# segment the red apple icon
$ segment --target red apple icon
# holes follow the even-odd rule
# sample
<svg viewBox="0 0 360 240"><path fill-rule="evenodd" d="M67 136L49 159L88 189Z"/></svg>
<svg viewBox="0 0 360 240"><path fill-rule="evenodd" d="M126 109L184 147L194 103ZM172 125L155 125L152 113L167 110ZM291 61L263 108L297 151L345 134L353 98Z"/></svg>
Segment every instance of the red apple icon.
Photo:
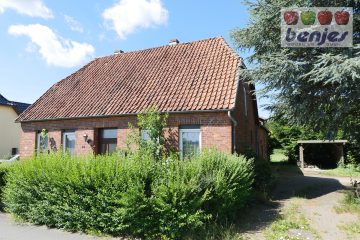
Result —
<svg viewBox="0 0 360 240"><path fill-rule="evenodd" d="M337 24L340 25L346 25L348 24L350 15L349 12L343 10L341 11L337 11L335 14L335 19Z"/></svg>
<svg viewBox="0 0 360 240"><path fill-rule="evenodd" d="M284 14L284 19L287 25L296 25L298 22L299 16L298 12L294 11L286 11Z"/></svg>
<svg viewBox="0 0 360 240"><path fill-rule="evenodd" d="M332 21L333 15L331 11L326 10L324 11L319 11L317 17L318 19L320 24L323 25L329 25Z"/></svg>

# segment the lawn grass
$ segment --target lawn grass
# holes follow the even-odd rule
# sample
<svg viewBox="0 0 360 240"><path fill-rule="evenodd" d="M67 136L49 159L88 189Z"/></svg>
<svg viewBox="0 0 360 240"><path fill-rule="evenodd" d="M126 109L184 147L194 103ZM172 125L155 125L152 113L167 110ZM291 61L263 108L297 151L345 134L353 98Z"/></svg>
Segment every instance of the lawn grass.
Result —
<svg viewBox="0 0 360 240"><path fill-rule="evenodd" d="M360 220L360 199L358 199L353 191L348 191L345 196L340 202L339 205L335 206L334 208L337 213L354 213L358 215L359 219ZM339 229L346 233L348 239L354 239L360 235L360 221L356 221L352 221L354 222L346 223L337 226Z"/></svg>
<svg viewBox="0 0 360 240"><path fill-rule="evenodd" d="M302 174L300 168L295 164L290 163L289 164L288 159L285 155L285 150L281 149L275 149L274 148L273 153L270 157L270 166L273 174L275 178L279 177L279 175L288 174L294 174L294 173L298 174Z"/></svg>
<svg viewBox="0 0 360 240"><path fill-rule="evenodd" d="M345 196L340 202L339 205L335 206L335 211L338 213L356 213L359 217L360 219L360 199L357 199L354 192L352 191L348 191Z"/></svg>
<svg viewBox="0 0 360 240"><path fill-rule="evenodd" d="M271 162L287 162L288 160L287 156L285 156L285 150L281 149L275 149L274 148L273 153L270 157Z"/></svg>
<svg viewBox="0 0 360 240"><path fill-rule="evenodd" d="M359 239L354 237L358 237L360 234L360 223L355 221L354 221L349 223L338 225L337 227L344 232L345 232L349 240L350 239Z"/></svg>
<svg viewBox="0 0 360 240"><path fill-rule="evenodd" d="M265 236L266 240L270 240L287 239L291 240L300 239L299 236L292 236L289 234L289 230L296 230L303 231L307 232L316 238L318 238L318 235L314 229L310 225L310 224L303 214L300 213L299 208L299 201L303 200L299 198L291 198L289 205L285 206L280 215L265 231Z"/></svg>
<svg viewBox="0 0 360 240"><path fill-rule="evenodd" d="M349 167L346 168L342 167L337 167L339 168L328 170L324 170L320 173L323 175L331 176L348 177L360 177L360 172L357 168Z"/></svg>

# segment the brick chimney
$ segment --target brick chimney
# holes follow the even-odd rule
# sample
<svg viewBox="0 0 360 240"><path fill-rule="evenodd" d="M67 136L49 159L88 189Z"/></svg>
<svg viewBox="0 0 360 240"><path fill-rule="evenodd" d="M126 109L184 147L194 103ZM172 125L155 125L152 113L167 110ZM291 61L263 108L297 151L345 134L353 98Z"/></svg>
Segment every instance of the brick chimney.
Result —
<svg viewBox="0 0 360 240"><path fill-rule="evenodd" d="M169 42L169 46L173 46L178 44L179 42L179 40L177 39L171 39Z"/></svg>
<svg viewBox="0 0 360 240"><path fill-rule="evenodd" d="M114 53L114 55L117 55L120 54L125 52L122 50L116 50Z"/></svg>

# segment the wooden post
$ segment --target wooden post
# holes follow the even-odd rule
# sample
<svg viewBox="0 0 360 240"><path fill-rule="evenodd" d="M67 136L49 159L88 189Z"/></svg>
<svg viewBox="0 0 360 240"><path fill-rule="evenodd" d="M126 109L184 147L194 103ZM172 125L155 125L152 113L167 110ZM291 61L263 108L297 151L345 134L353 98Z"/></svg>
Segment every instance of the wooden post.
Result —
<svg viewBox="0 0 360 240"><path fill-rule="evenodd" d="M299 149L299 155L301 166L302 171L304 168L304 149L303 144L300 144Z"/></svg>
<svg viewBox="0 0 360 240"><path fill-rule="evenodd" d="M340 148L340 162L344 164L345 163L344 156L344 145L346 144L342 144Z"/></svg>

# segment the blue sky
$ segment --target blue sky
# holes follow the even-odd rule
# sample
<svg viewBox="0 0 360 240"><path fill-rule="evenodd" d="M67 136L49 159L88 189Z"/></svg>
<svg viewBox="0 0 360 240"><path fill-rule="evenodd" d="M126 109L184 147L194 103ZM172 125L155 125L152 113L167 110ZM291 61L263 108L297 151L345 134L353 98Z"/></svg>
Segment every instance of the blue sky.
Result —
<svg viewBox="0 0 360 240"><path fill-rule="evenodd" d="M246 26L249 15L241 0L214 1L196 0L198 1L182 0L105 0L100 1L70 0L53 1L47 0L0 0L0 67L1 75L0 82L1 86L0 93L11 100L33 103L38 98L52 85L78 69L84 64L95 57L109 55L120 49L126 51L149 48L167 44L170 39L176 38L183 42L191 41L218 36L222 36L232 45L229 34L232 29ZM267 117L267 112L260 110L260 115ZM241 53L242 58L249 54Z"/></svg>

